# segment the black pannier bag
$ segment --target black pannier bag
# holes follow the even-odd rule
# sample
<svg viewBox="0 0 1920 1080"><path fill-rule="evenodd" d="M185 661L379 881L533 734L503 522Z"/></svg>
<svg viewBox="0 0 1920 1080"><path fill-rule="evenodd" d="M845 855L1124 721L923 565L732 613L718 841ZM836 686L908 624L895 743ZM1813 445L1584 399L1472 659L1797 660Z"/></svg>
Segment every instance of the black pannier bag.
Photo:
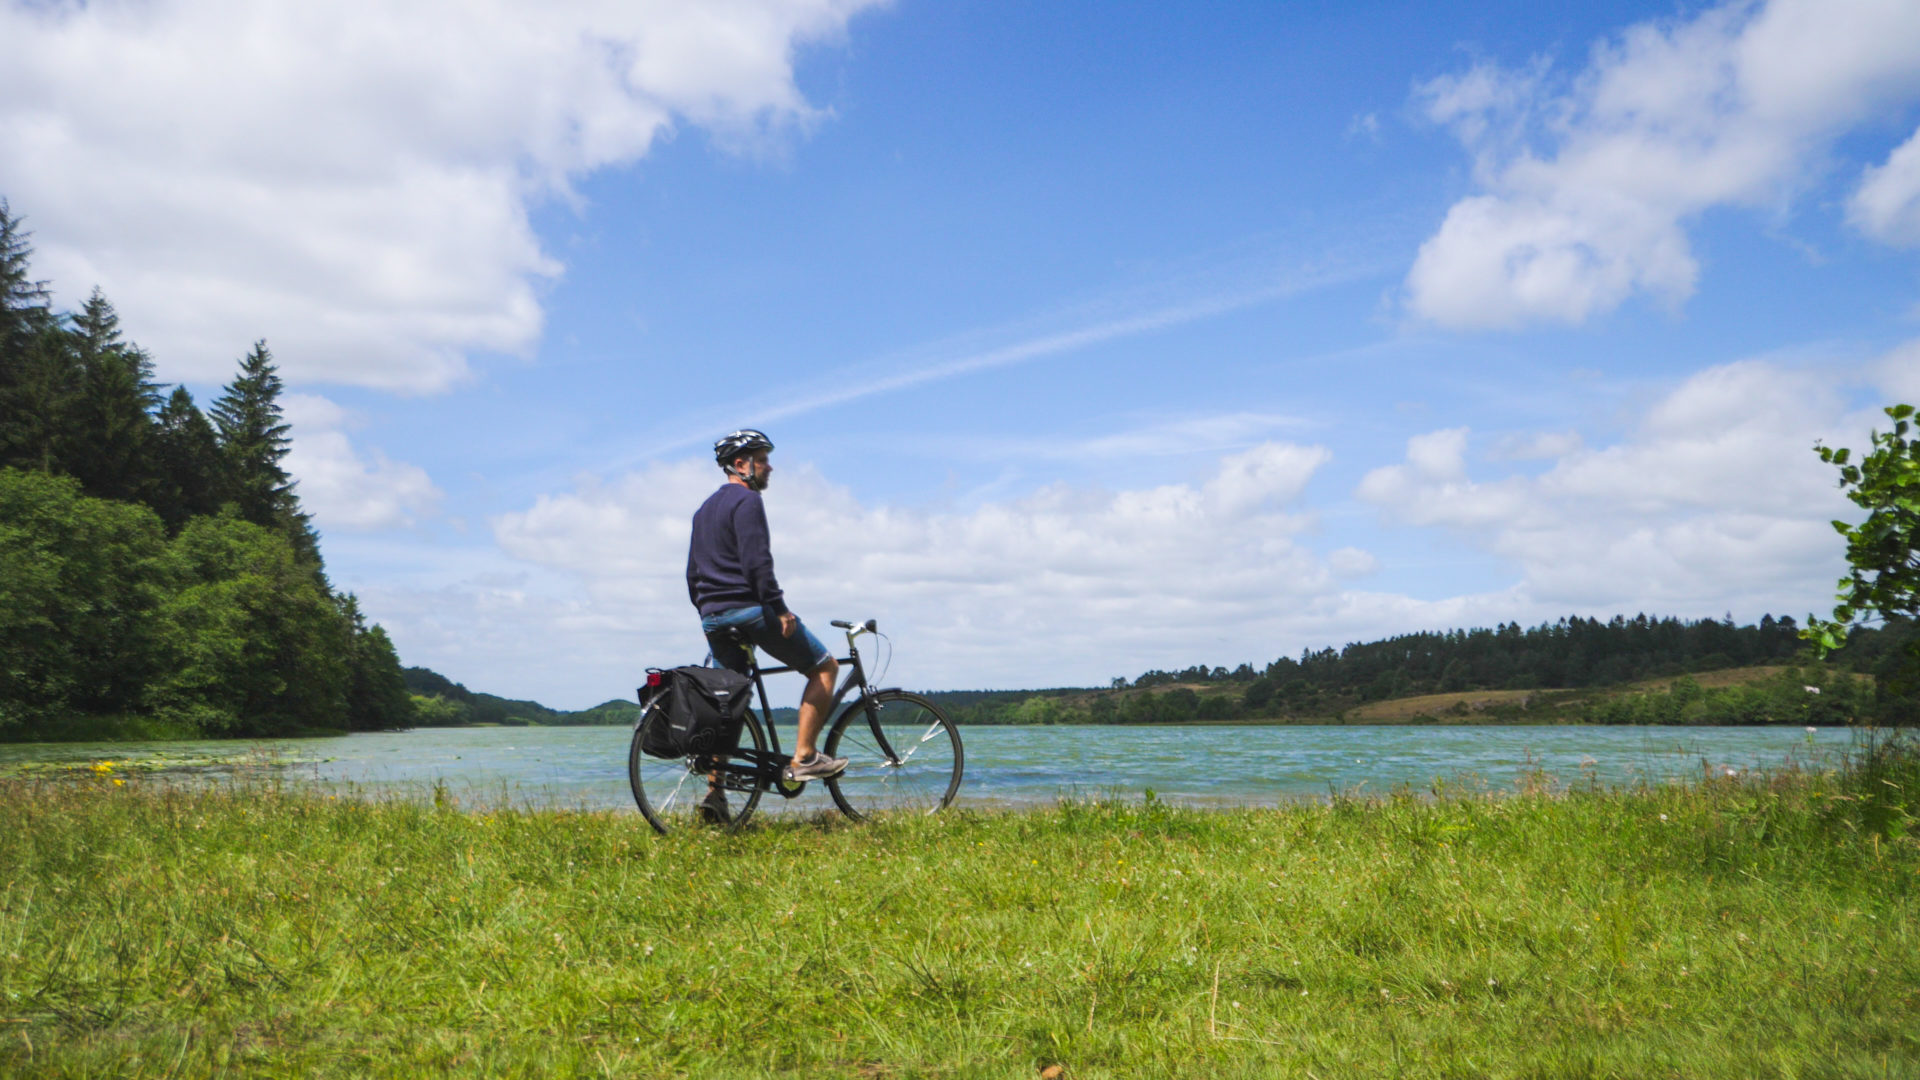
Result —
<svg viewBox="0 0 1920 1080"><path fill-rule="evenodd" d="M724 754L736 747L751 699L751 680L729 669L698 666L687 666L666 670L648 669L648 685L639 690L645 717L645 705L656 703L660 721L648 724L643 734L642 751L654 757L673 759L690 755Z"/></svg>

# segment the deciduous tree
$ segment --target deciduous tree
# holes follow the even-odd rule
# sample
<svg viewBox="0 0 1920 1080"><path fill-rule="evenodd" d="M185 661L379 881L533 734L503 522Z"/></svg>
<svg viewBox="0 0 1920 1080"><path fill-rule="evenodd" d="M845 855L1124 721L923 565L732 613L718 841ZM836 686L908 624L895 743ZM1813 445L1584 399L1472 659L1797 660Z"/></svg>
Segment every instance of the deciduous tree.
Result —
<svg viewBox="0 0 1920 1080"><path fill-rule="evenodd" d="M280 532L255 525L230 513L193 519L169 545L169 568L177 586L158 611L160 642L171 662L148 696L148 704L168 719L189 721L209 734L235 733L282 734L306 730L346 728L351 631L332 597Z"/></svg>
<svg viewBox="0 0 1920 1080"><path fill-rule="evenodd" d="M1803 633L1822 652L1843 647L1852 628L1875 619L1895 624L1910 624L1920 616L1920 438L1910 437L1915 406L1900 403L1883 410L1892 422L1890 429L1871 433L1871 450L1856 463L1849 448L1814 447L1822 460L1839 468L1841 486L1850 500L1869 513L1858 525L1836 520L1832 526L1845 539L1849 573L1839 581L1838 600L1830 620L1811 617ZM1912 701L1920 697L1920 638L1908 640L1894 662L1878 673L1883 694L1890 699Z"/></svg>
<svg viewBox="0 0 1920 1080"><path fill-rule="evenodd" d="M86 497L75 480L36 471L0 468L0 735L24 732L73 714L131 712L138 708L142 690L161 666L153 644L153 614L166 594L165 539L159 519L145 506Z"/></svg>

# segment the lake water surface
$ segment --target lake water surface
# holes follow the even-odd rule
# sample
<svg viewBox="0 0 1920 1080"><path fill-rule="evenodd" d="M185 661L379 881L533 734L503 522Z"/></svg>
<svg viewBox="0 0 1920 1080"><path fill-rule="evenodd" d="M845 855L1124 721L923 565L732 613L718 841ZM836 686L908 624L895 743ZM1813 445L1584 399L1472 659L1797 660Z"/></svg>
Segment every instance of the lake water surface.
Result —
<svg viewBox="0 0 1920 1080"><path fill-rule="evenodd" d="M1856 732L1843 728L1504 726L1067 726L962 728L966 759L960 803L984 807L1045 805L1065 796L1141 798L1148 788L1167 801L1193 805L1269 805L1345 792L1385 794L1401 784L1425 791L1435 783L1507 791L1541 770L1562 784L1631 785L1795 763L1815 767L1833 764L1855 744ZM285 763L276 771L286 778L370 794L425 794L437 780L464 806L502 804L633 809L625 775L630 729L623 727L429 729L260 744L252 749ZM39 744L0 746L0 761L172 758L188 762L232 755L241 747L230 741L99 745ZM791 802L769 797L761 808L808 811L832 807L824 790L810 790ZM781 729L782 744L791 745L792 728ZM219 767L198 775L224 775Z"/></svg>

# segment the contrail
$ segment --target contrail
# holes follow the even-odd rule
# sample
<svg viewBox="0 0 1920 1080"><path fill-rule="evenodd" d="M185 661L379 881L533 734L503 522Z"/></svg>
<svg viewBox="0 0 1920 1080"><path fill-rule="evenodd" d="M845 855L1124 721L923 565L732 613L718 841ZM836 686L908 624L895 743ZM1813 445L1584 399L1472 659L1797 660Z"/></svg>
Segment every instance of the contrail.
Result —
<svg viewBox="0 0 1920 1080"><path fill-rule="evenodd" d="M1136 315L1110 319L928 363L876 377L862 377L845 369L835 378L842 386L796 398L767 394L760 403L734 407L729 415L747 418L744 423L763 424L878 395L972 373L1021 364L1073 352L1105 343L1212 318L1374 273L1373 267L1347 267L1303 273L1284 281L1189 302L1162 306ZM676 438L628 459L626 463L657 457L705 440L705 427L701 433Z"/></svg>
<svg viewBox="0 0 1920 1080"><path fill-rule="evenodd" d="M756 415L767 420L783 419L858 399L984 370L1014 365L1211 317L1249 306L1276 294L1214 299L1051 334L847 386L761 411Z"/></svg>

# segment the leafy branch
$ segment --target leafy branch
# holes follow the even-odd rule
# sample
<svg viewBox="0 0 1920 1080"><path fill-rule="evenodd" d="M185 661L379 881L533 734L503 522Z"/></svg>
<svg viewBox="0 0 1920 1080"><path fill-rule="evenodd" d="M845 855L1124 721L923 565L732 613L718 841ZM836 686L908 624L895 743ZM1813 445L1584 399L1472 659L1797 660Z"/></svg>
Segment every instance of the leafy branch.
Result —
<svg viewBox="0 0 1920 1080"><path fill-rule="evenodd" d="M1901 403L1883 410L1894 423L1889 431L1873 431L1870 451L1856 464L1849 449L1814 445L1822 460L1839 468L1840 484L1851 501L1869 512L1865 520L1856 525L1834 520L1833 527L1846 540L1849 575L1838 580L1838 600L1831 621L1811 616L1801 632L1821 656L1846 644L1849 629L1871 619L1910 619L1920 616L1920 438L1909 438L1916 407Z"/></svg>

